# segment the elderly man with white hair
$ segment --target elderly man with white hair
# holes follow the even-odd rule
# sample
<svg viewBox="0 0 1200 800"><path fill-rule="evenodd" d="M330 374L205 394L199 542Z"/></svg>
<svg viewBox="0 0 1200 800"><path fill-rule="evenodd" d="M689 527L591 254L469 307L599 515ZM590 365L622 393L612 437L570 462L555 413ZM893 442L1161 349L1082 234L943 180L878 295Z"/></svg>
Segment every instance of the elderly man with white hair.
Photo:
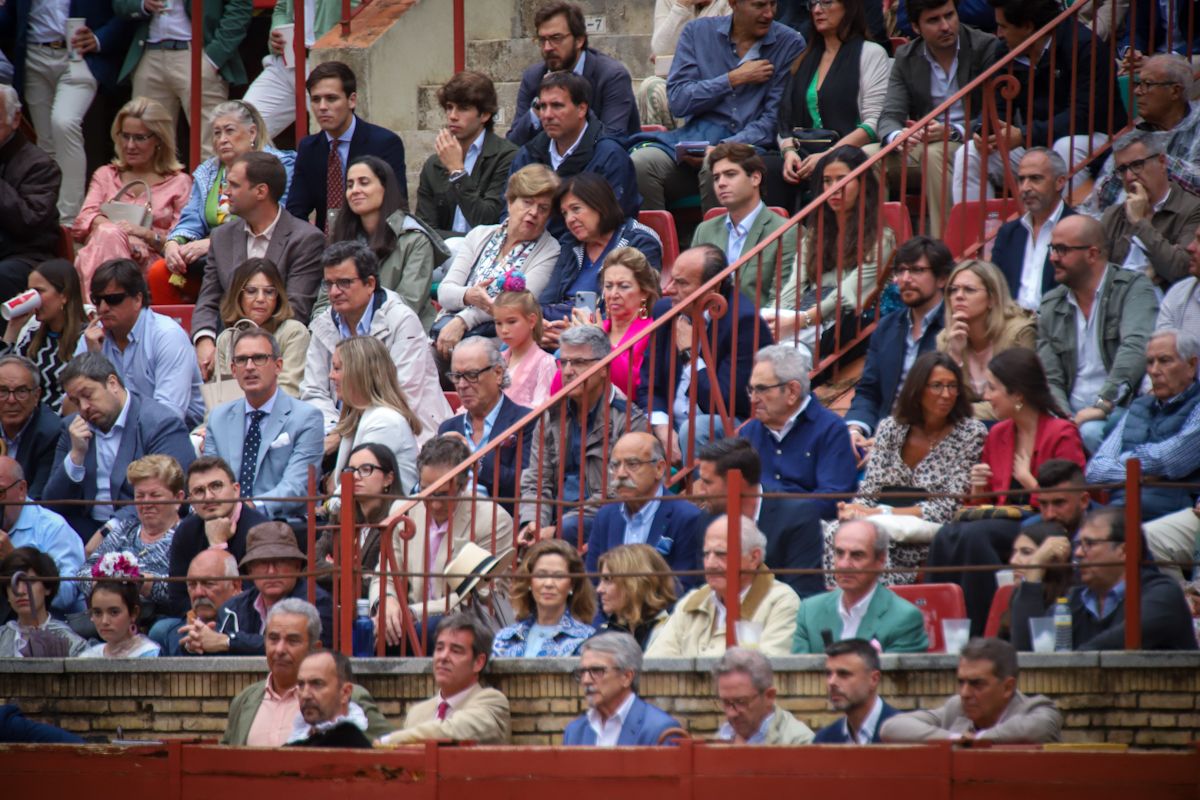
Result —
<svg viewBox="0 0 1200 800"><path fill-rule="evenodd" d="M1163 329L1152 334L1146 348L1146 370L1152 384L1151 392L1132 401L1127 412L1104 440L1087 467L1086 476L1089 483L1121 482L1125 477L1125 462L1133 457L1141 460L1144 477L1186 484L1185 488L1141 487L1142 518L1147 521L1193 505L1196 500L1196 486L1200 484L1200 385L1196 378L1200 352L1200 343L1195 335L1175 329ZM1124 505L1124 493L1116 490L1111 497L1114 504Z"/></svg>
<svg viewBox="0 0 1200 800"><path fill-rule="evenodd" d="M645 654L650 658L675 657L715 657L725 653L727 612L724 602L728 553L728 515L721 514L710 523L704 536L703 557L706 584L684 595ZM768 656L790 654L800 600L795 590L776 579L762 564L768 541L751 517L741 516L740 585L740 619L748 623L739 633L739 644L748 645L757 643L759 649Z"/></svg>
<svg viewBox="0 0 1200 800"><path fill-rule="evenodd" d="M812 743L815 735L812 730L786 710L775 704L777 691L774 685L772 668L769 659L758 651L735 647L728 650L712 667L718 700L725 718L716 735L718 740L736 744L755 745L800 745Z"/></svg>
<svg viewBox="0 0 1200 800"><path fill-rule="evenodd" d="M563 737L563 745L608 747L623 746L655 746L665 743L663 733L682 727L673 717L637 696L638 678L642 668L643 652L634 637L625 632L607 632L589 639L582 646L579 666L574 671L574 677L583 686L588 710L567 725Z"/></svg>

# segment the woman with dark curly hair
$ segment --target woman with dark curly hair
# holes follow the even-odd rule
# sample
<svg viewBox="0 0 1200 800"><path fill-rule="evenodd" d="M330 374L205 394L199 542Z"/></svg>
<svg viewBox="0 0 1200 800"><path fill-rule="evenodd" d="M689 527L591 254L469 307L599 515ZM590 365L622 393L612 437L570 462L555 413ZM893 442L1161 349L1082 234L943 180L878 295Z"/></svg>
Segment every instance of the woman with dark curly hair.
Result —
<svg viewBox="0 0 1200 800"><path fill-rule="evenodd" d="M596 631L589 623L595 615L595 596L591 583L584 575L585 570L582 558L572 545L562 539L545 539L533 545L522 560L510 591L510 600L519 622L504 628L497 633L493 645L492 657L574 656L585 640Z"/></svg>
<svg viewBox="0 0 1200 800"><path fill-rule="evenodd" d="M74 633L68 625L51 617L49 611L50 604L56 595L60 584L55 580L44 581L39 578L59 578L59 570L50 556L32 547L21 547L15 549L0 562L0 582L6 592L9 606L17 616L0 627L0 658L14 657L57 658L80 655L87 647L87 642Z"/></svg>

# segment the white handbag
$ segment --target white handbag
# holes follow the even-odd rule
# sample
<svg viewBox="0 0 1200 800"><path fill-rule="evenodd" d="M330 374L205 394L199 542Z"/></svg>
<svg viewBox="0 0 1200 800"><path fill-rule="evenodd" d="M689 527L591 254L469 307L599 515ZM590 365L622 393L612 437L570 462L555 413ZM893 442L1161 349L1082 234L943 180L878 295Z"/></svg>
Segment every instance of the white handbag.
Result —
<svg viewBox="0 0 1200 800"><path fill-rule="evenodd" d="M150 227L153 219L153 213L150 187L144 180L134 180L127 183L120 188L111 200L101 205L100 210L103 215L113 222L123 221L141 227ZM138 185L144 188L145 200L144 204L132 202L124 202L120 199Z"/></svg>

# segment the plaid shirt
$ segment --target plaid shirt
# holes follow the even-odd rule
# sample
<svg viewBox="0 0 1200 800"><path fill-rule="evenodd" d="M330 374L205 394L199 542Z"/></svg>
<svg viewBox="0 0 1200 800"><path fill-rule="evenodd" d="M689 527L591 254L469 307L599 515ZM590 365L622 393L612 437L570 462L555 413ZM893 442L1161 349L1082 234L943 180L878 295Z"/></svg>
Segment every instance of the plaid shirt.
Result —
<svg viewBox="0 0 1200 800"><path fill-rule="evenodd" d="M1200 196L1200 103L1193 103L1189 114L1173 129L1163 134L1168 137L1166 148L1166 160L1168 175L1190 193ZM1122 181L1115 174L1112 156L1106 160L1096 183L1094 190L1080 210L1092 216L1098 216L1109 207L1123 198L1124 188ZM1134 126L1140 130L1151 131L1156 130L1142 121Z"/></svg>

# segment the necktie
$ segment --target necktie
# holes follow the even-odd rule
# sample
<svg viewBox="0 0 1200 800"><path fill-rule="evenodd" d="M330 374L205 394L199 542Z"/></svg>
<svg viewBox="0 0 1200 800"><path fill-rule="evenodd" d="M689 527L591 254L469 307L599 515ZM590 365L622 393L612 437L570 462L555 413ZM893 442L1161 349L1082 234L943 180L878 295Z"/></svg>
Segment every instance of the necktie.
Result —
<svg viewBox="0 0 1200 800"><path fill-rule="evenodd" d="M244 446L239 478L243 495L249 497L253 495L258 455L262 439L261 420L266 416L266 412L255 410L250 412L250 423Z"/></svg>
<svg viewBox="0 0 1200 800"><path fill-rule="evenodd" d="M345 200L345 178L343 165L339 152L339 140L331 140L327 166L327 209L341 208Z"/></svg>
<svg viewBox="0 0 1200 800"><path fill-rule="evenodd" d="M445 719L450 708L449 703L444 700L439 703L437 710L437 719L440 721Z"/></svg>

